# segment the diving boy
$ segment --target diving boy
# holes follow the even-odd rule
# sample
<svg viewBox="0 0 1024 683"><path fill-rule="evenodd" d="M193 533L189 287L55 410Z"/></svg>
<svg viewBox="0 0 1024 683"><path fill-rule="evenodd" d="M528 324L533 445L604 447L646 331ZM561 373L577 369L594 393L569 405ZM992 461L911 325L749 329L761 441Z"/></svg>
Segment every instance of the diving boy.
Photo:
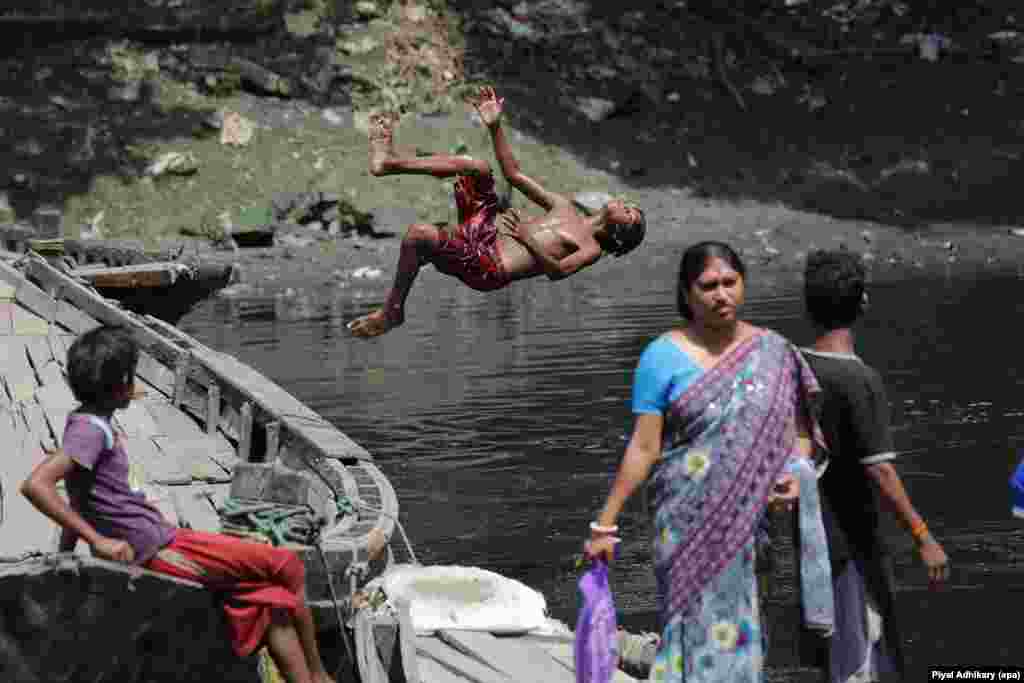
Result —
<svg viewBox="0 0 1024 683"><path fill-rule="evenodd" d="M544 274L551 280L563 279L595 263L606 251L620 257L636 248L643 240L646 224L642 209L619 199L608 203L592 216L580 216L569 198L550 191L520 170L501 126L504 99L499 99L492 88L483 87L473 104L489 131L503 177L546 212L544 216L523 218L514 210L501 211L490 163L467 156L439 155L406 158L396 155L393 145L393 119L381 116L373 117L369 137L371 175L424 174L440 178L458 176L455 188L459 225L451 232L429 224L412 224L403 239L394 283L383 307L349 323L349 329L358 337L374 337L404 323L406 299L420 268L427 263L481 292L504 288L511 282Z"/></svg>

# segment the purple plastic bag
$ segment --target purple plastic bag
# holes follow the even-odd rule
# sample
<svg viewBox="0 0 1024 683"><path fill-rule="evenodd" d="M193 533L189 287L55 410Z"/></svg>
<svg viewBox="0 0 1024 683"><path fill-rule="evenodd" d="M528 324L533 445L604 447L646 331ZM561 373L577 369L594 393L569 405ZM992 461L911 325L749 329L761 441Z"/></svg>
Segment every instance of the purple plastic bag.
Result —
<svg viewBox="0 0 1024 683"><path fill-rule="evenodd" d="M617 669L619 657L616 613L608 579L608 570L606 562L596 559L578 581L581 603L576 626L574 649L576 683L609 683Z"/></svg>

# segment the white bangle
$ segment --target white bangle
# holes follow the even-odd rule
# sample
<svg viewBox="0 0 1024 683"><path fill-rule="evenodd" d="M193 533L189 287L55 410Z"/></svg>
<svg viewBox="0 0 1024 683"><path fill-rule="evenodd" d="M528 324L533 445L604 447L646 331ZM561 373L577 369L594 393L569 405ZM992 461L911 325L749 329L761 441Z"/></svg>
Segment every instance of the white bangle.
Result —
<svg viewBox="0 0 1024 683"><path fill-rule="evenodd" d="M602 526L592 521L590 524L590 529L592 532L609 534L616 533L619 528L617 525L609 526Z"/></svg>

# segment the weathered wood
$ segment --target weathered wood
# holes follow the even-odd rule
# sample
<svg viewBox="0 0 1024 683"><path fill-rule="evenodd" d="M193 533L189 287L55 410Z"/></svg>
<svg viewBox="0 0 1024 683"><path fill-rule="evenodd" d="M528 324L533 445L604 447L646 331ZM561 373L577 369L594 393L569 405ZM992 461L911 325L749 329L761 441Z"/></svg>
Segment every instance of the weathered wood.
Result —
<svg viewBox="0 0 1024 683"><path fill-rule="evenodd" d="M264 462L271 464L277 461L280 442L280 432L281 424L277 420L264 425L266 436L266 450L264 454Z"/></svg>
<svg viewBox="0 0 1024 683"><path fill-rule="evenodd" d="M242 404L241 413L242 420L241 431L239 437L238 454L241 460L248 462L252 456L251 450L252 442L253 414L253 410L251 402L247 401Z"/></svg>
<svg viewBox="0 0 1024 683"><path fill-rule="evenodd" d="M24 338L10 337L7 343L0 345L0 371L7 385L12 401L17 402L31 400L39 385L34 371L31 367L24 345Z"/></svg>
<svg viewBox="0 0 1024 683"><path fill-rule="evenodd" d="M27 279L21 271L4 262L0 261L0 279L9 284L15 288L15 300L29 310L44 318L48 316L54 305L54 300L41 289Z"/></svg>
<svg viewBox="0 0 1024 683"><path fill-rule="evenodd" d="M231 483L231 471L226 471L213 456L216 450L216 444L212 439L205 437L198 439L183 439L157 436L152 439L162 453L164 458L175 461L181 469L190 475L191 479L208 483Z"/></svg>
<svg viewBox="0 0 1024 683"><path fill-rule="evenodd" d="M187 485L191 483L193 477L176 458L168 457L156 444L153 439L137 436L125 436L125 448L129 459L135 467L133 474L137 471L141 477L141 481L132 482L132 486L138 486L145 482L166 486Z"/></svg>
<svg viewBox="0 0 1024 683"><path fill-rule="evenodd" d="M399 629L399 644L403 669L406 683L430 683L420 675L419 665L416 649L416 636L411 617L411 608L409 602L404 599L397 599L395 607L398 615Z"/></svg>
<svg viewBox="0 0 1024 683"><path fill-rule="evenodd" d="M0 555L15 556L28 552L49 552L56 549L58 527L32 506L26 498L18 493L18 488L44 456L38 442L25 428L16 428L10 413L0 413L0 440L5 446L0 455L0 480L4 493L4 523L0 525Z"/></svg>
<svg viewBox="0 0 1024 683"><path fill-rule="evenodd" d="M42 387L36 390L35 397L41 408L55 440L56 445L60 446L68 415L79 405L67 384L53 383Z"/></svg>
<svg viewBox="0 0 1024 683"><path fill-rule="evenodd" d="M417 656L417 663L418 669L424 683L476 683L470 679L465 678L453 672L432 658L424 656Z"/></svg>
<svg viewBox="0 0 1024 683"><path fill-rule="evenodd" d="M207 434L211 435L215 434L220 423L221 399L220 385L215 382L210 382L207 386L207 403L206 428Z"/></svg>
<svg viewBox="0 0 1024 683"><path fill-rule="evenodd" d="M71 331L76 336L84 333L101 325L101 323L91 316L66 301L57 302L55 318L56 322L63 327Z"/></svg>
<svg viewBox="0 0 1024 683"><path fill-rule="evenodd" d="M487 663L516 680L544 681L548 683L575 683L575 676L560 664L556 662L543 650L538 649L535 645L513 637L497 638L489 633L471 631L443 629L438 632L438 637L444 642L465 654Z"/></svg>
<svg viewBox="0 0 1024 683"><path fill-rule="evenodd" d="M514 680L498 670L451 647L434 636L416 636L416 650L420 656L419 661L423 662L424 658L430 658L459 673L464 679L480 683L510 683Z"/></svg>
<svg viewBox="0 0 1024 683"><path fill-rule="evenodd" d="M204 436L204 432L196 422L187 415L173 406L168 402L157 399L146 398L138 402L151 414L157 427L158 436L166 436L178 439L197 439Z"/></svg>
<svg viewBox="0 0 1024 683"><path fill-rule="evenodd" d="M161 428L157 424L152 414L143 406L141 400L131 401L128 406L115 412L114 419L125 434L132 437L150 438L162 434Z"/></svg>
<svg viewBox="0 0 1024 683"><path fill-rule="evenodd" d="M214 532L221 531L220 518L213 505L222 505L227 495L228 485L216 484L199 486L175 487L168 490L176 502L178 518L187 521L188 526L193 529Z"/></svg>
<svg viewBox="0 0 1024 683"><path fill-rule="evenodd" d="M34 336L44 336L48 334L49 330L49 323L42 317L20 306L17 306L12 309L12 317L13 331L15 335Z"/></svg>
<svg viewBox="0 0 1024 683"><path fill-rule="evenodd" d="M168 367L145 351L140 351L139 362L136 371L136 375L142 378L155 389L169 399L173 394L174 388L174 374Z"/></svg>
<svg viewBox="0 0 1024 683"><path fill-rule="evenodd" d="M173 285L183 273L188 272L188 267L179 263L147 263L121 267L89 266L76 268L72 274L89 282L94 286L100 288L136 288L163 287Z"/></svg>
<svg viewBox="0 0 1024 683"><path fill-rule="evenodd" d="M174 368L174 387L172 399L172 404L176 406L180 405L183 400L186 382L188 377L191 354L187 352L179 361L179 362Z"/></svg>
<svg viewBox="0 0 1024 683"><path fill-rule="evenodd" d="M50 345L52 355L62 367L66 366L67 352L74 340L76 336L57 332L56 334L51 327L51 334L46 337Z"/></svg>
<svg viewBox="0 0 1024 683"><path fill-rule="evenodd" d="M5 336L13 334L13 321L14 309L18 307L16 303L11 301L0 300L0 335Z"/></svg>

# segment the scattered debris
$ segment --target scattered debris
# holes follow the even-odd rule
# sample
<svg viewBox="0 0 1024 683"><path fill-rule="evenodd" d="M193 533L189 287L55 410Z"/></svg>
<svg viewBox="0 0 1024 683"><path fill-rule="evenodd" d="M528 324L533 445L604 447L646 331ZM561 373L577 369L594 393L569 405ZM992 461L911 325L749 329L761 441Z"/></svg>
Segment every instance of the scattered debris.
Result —
<svg viewBox="0 0 1024 683"><path fill-rule="evenodd" d="M168 152L161 155L145 169L145 175L152 177L156 177L164 175L190 175L195 173L198 169L198 162L194 155L190 152L183 153L173 152Z"/></svg>
<svg viewBox="0 0 1024 683"><path fill-rule="evenodd" d="M384 273L381 269L373 267L365 266L357 269L352 273L352 277L359 279L374 279L379 277Z"/></svg>
<svg viewBox="0 0 1024 683"><path fill-rule="evenodd" d="M575 103L578 110L591 121L597 123L607 119L616 109L616 104L609 100L601 98L589 97L581 97L576 99Z"/></svg>
<svg viewBox="0 0 1024 683"><path fill-rule="evenodd" d="M226 145L245 146L250 142L254 134L255 127L253 123L236 112L228 111L223 114L221 130L220 143Z"/></svg>

